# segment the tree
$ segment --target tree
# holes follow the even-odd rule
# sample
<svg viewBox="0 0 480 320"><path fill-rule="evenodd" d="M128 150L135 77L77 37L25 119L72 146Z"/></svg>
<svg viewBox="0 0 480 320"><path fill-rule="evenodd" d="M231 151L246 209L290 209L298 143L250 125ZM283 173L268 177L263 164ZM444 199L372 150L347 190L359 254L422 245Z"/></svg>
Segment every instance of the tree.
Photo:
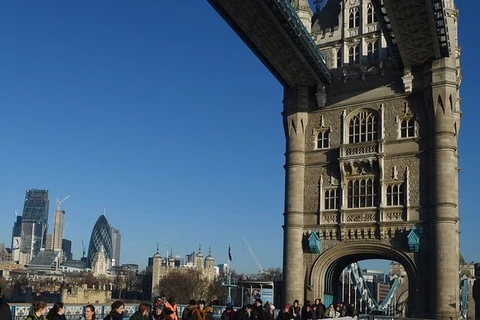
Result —
<svg viewBox="0 0 480 320"><path fill-rule="evenodd" d="M208 293L209 285L208 281L203 277L202 273L194 269L175 269L170 271L169 271L167 275L159 281L160 292L167 297L174 296L177 303L187 303L191 299L205 299Z"/></svg>

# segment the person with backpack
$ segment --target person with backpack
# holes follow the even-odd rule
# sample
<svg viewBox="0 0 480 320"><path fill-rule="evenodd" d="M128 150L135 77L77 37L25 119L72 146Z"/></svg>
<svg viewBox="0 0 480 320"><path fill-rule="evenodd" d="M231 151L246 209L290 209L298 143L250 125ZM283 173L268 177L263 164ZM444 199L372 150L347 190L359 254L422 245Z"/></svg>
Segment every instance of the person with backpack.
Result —
<svg viewBox="0 0 480 320"><path fill-rule="evenodd" d="M193 298L189 301L189 305L185 307L182 313L182 320L192 320L193 318L193 313L195 312L196 308L196 302Z"/></svg>
<svg viewBox="0 0 480 320"><path fill-rule="evenodd" d="M123 302L119 300L117 300L111 305L111 309L109 313L104 319L105 320L123 320L123 315L125 306Z"/></svg>
<svg viewBox="0 0 480 320"><path fill-rule="evenodd" d="M45 314L47 309L47 305L45 302L39 301L35 301L32 305L32 309L31 313L27 316L25 320L45 320L44 314Z"/></svg>
<svg viewBox="0 0 480 320"><path fill-rule="evenodd" d="M168 300L164 302L164 310L166 317L170 318L173 320L178 320L178 313L177 306L175 300L175 299L172 295Z"/></svg>

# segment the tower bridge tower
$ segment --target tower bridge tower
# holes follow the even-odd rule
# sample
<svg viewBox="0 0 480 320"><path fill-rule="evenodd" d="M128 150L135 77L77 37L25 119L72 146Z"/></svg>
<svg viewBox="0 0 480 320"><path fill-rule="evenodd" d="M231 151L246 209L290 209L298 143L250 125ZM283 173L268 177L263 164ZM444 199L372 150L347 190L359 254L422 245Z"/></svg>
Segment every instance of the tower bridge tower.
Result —
<svg viewBox="0 0 480 320"><path fill-rule="evenodd" d="M286 137L284 233L284 290L286 302L311 300L336 296L341 271L353 262L372 258L393 260L403 265L408 276L408 316L444 319L459 318L459 289L458 158L457 141L460 122L459 87L461 75L457 31L457 11L452 1L430 0L328 0L321 10L312 11L307 0L208 0L219 13L248 45L284 87L283 108L283 123Z"/></svg>

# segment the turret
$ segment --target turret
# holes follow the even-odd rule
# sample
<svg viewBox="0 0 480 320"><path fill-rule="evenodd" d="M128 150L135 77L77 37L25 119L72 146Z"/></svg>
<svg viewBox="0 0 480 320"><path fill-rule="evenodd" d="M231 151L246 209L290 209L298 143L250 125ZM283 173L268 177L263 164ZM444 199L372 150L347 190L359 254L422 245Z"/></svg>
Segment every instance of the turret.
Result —
<svg viewBox="0 0 480 320"><path fill-rule="evenodd" d="M294 8L298 15L300 19L303 23L308 32L311 33L311 25L313 13L310 7L308 0L293 0L292 3L293 8Z"/></svg>

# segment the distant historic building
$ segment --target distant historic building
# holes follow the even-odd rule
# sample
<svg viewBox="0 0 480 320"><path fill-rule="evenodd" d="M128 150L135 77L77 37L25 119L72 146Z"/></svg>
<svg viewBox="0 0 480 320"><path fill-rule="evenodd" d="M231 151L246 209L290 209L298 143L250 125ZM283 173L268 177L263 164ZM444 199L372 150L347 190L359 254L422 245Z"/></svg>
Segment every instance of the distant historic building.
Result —
<svg viewBox="0 0 480 320"><path fill-rule="evenodd" d="M159 285L160 279L166 276L171 270L182 270L195 269L202 273L204 277L207 281L214 281L216 273L215 268L215 262L210 250L208 255L204 258L200 246L198 254L187 255L187 263L183 265L177 264L175 259L171 253L164 259L162 259L157 246L157 251L151 259L151 266L146 270L152 274L152 297L160 295ZM193 255L194 259L191 259ZM193 263L190 261L193 260Z"/></svg>
<svg viewBox="0 0 480 320"><path fill-rule="evenodd" d="M113 252L111 230L111 228L105 216L106 215L101 215L98 219L93 228L90 240L87 259L87 267L92 267L92 262L97 253L101 250L103 250L107 260L108 265L107 269L110 269Z"/></svg>

